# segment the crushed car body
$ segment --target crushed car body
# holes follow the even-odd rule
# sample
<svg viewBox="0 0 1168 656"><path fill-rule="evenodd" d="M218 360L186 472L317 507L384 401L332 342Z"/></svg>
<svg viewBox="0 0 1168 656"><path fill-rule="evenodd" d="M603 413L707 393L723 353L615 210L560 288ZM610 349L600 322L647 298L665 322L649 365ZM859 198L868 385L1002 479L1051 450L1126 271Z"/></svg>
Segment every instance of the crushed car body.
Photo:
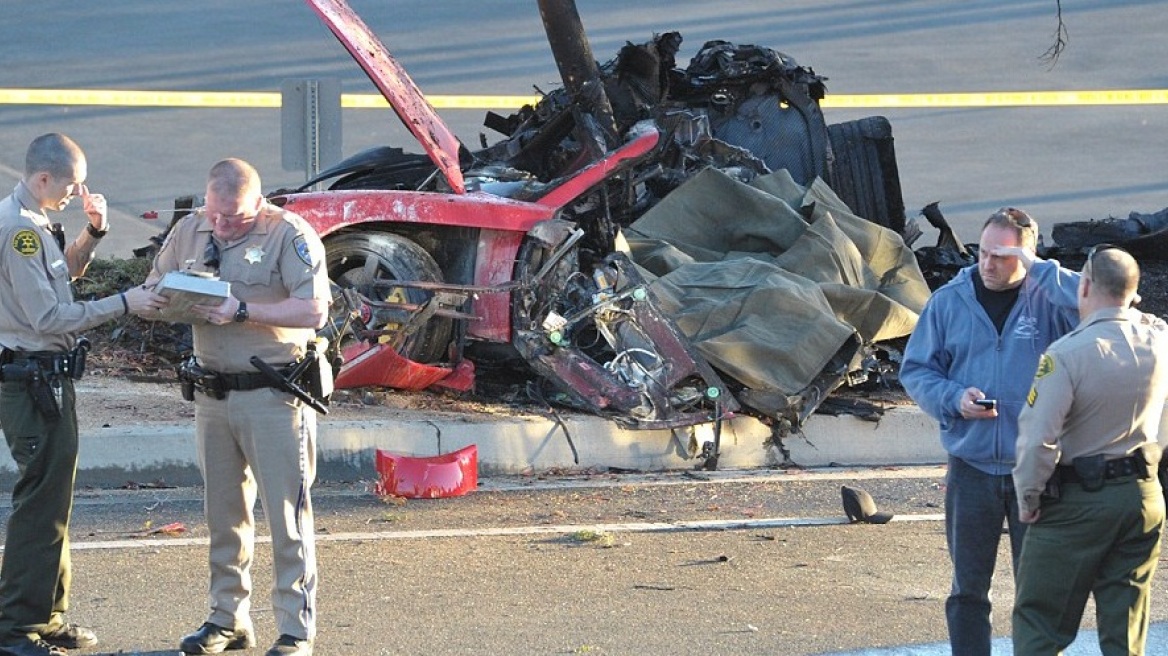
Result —
<svg viewBox="0 0 1168 656"><path fill-rule="evenodd" d="M1052 226L1052 236L1057 252L1086 253L1091 247L1105 243L1122 247L1138 258L1153 259L1168 259L1168 207L1153 213L1130 212L1126 219L1111 217L1107 219L1057 223Z"/></svg>
<svg viewBox="0 0 1168 656"><path fill-rule="evenodd" d="M906 226L890 126L882 116L828 126L819 107L827 79L772 49L712 40L682 70L674 61L683 37L672 31L626 47L603 66L592 57L573 0L539 0L540 11L564 85L509 116L488 113L483 124L503 137L472 152L451 133L405 71L344 0L305 0L362 67L421 145L425 155L387 146L367 149L327 169L298 189L274 192L269 199L303 216L323 236L334 293L333 316L325 334L344 351L337 387L442 388L465 391L524 370L524 390L530 397L605 415L633 428L677 428L746 412L771 425L776 438L796 430L836 388L881 372L872 344L909 334L929 290L901 233Z"/></svg>
<svg viewBox="0 0 1168 656"><path fill-rule="evenodd" d="M565 205L629 174L633 164L656 147L660 135L650 124L628 131L626 141L561 178L539 185L539 195L512 199L480 190L498 180L497 172L463 174L464 149L421 95L417 87L358 16L342 1L308 0L312 7L359 63L427 151L429 164L399 152L380 150L342 163L321 177L341 176L327 191L292 193L270 198L307 219L325 240L330 277L341 290L332 335L344 345L344 363L337 376L337 387L380 385L409 389L437 386L466 390L474 383L477 362L512 359L500 346L517 353L550 388L532 391L544 398L604 414L637 428L675 427L711 421L738 409L725 384L654 304L653 295L625 254L612 250L581 255L593 246L581 224L564 219ZM392 173L424 172L434 185L394 182L384 186L368 181L384 175L387 160ZM469 359L467 349L481 350L481 357Z"/></svg>

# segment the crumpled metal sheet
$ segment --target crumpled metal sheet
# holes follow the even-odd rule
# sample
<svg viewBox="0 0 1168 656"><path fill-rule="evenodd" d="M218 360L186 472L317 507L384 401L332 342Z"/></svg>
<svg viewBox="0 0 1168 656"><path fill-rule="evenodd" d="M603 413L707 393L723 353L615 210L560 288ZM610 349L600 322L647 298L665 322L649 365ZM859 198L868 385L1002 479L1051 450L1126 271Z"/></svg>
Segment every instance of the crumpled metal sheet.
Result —
<svg viewBox="0 0 1168 656"><path fill-rule="evenodd" d="M718 369L745 387L738 398L756 409L773 416L787 416L794 425L839 385L862 354L861 344L909 335L930 293L911 250L896 233L851 215L826 185L799 186L784 170L746 185L712 169L693 178L632 224L626 232L635 260L659 278L652 284L665 309L696 347Z"/></svg>

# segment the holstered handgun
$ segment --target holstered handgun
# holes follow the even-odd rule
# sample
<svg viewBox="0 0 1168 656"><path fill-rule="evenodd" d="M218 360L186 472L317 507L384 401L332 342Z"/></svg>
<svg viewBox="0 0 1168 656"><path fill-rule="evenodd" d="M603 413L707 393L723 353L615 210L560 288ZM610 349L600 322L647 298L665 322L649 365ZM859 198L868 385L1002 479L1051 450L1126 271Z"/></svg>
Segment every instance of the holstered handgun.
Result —
<svg viewBox="0 0 1168 656"><path fill-rule="evenodd" d="M315 342L309 342L304 358L290 367L286 375L277 370L255 355L248 360L258 370L277 388L292 395L322 415L328 415L327 404L332 391L332 381L331 368L317 352ZM299 381L304 381L308 389L301 385Z"/></svg>
<svg viewBox="0 0 1168 656"><path fill-rule="evenodd" d="M332 366L327 357L327 347L318 351L317 339L308 343L306 351L317 354L313 356L307 356L314 361L306 369L302 376L303 382L309 394L326 406L329 404L334 388L334 374Z"/></svg>
<svg viewBox="0 0 1168 656"><path fill-rule="evenodd" d="M36 410L48 421L58 421L62 416L60 407L51 380L45 374L38 363L28 360L25 364L17 364L13 363L3 365L0 374L5 381L25 382L25 386Z"/></svg>
<svg viewBox="0 0 1168 656"><path fill-rule="evenodd" d="M1155 473L1149 464L1148 456L1144 449L1142 448L1135 451L1132 455L1135 461L1135 472L1138 478L1143 479L1150 479ZM1158 450L1158 446L1152 444L1151 446Z"/></svg>
<svg viewBox="0 0 1168 656"><path fill-rule="evenodd" d="M91 345L90 341L84 337L79 337L73 349L69 352L67 362L68 375L75 380L81 379L85 371L87 360L87 355Z"/></svg>
<svg viewBox="0 0 1168 656"><path fill-rule="evenodd" d="M220 379L216 376L207 372L198 365L196 358L192 355L183 360L176 369L177 376L180 382L180 388L183 400L193 401L195 390L200 391L215 399L220 400L226 398L226 392Z"/></svg>
<svg viewBox="0 0 1168 656"><path fill-rule="evenodd" d="M195 376L193 370L197 365L194 357L190 356L183 359L175 369L177 377L180 383L181 395L184 401L190 402L194 400Z"/></svg>
<svg viewBox="0 0 1168 656"><path fill-rule="evenodd" d="M1044 501L1055 501L1061 498L1062 479L1059 471L1057 467L1048 480L1039 498Z"/></svg>
<svg viewBox="0 0 1168 656"><path fill-rule="evenodd" d="M30 380L28 387L34 405L44 418L50 421L57 421L62 417L58 396L60 382L47 376L38 368L34 367L34 372Z"/></svg>

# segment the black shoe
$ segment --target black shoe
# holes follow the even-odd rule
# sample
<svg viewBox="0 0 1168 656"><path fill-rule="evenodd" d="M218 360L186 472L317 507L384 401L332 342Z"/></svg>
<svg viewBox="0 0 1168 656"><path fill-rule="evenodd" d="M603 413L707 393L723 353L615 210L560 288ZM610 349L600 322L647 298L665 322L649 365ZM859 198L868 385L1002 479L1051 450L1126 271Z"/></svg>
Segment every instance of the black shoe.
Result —
<svg viewBox="0 0 1168 656"><path fill-rule="evenodd" d="M94 632L87 628L71 623L66 623L52 630L40 632L40 636L43 641L60 648L69 649L78 649L91 647L97 645L98 640Z"/></svg>
<svg viewBox="0 0 1168 656"><path fill-rule="evenodd" d="M265 656L312 656L313 651L311 642L305 639L297 638L287 634L282 634L267 652Z"/></svg>
<svg viewBox="0 0 1168 656"><path fill-rule="evenodd" d="M64 656L68 653L63 649L40 639L27 637L0 645L0 655L9 656Z"/></svg>
<svg viewBox="0 0 1168 656"><path fill-rule="evenodd" d="M236 650L249 649L255 645L254 633L250 628L234 630L226 628L210 622L206 622L195 632L183 638L180 645L180 650L185 654L216 654L228 650Z"/></svg>

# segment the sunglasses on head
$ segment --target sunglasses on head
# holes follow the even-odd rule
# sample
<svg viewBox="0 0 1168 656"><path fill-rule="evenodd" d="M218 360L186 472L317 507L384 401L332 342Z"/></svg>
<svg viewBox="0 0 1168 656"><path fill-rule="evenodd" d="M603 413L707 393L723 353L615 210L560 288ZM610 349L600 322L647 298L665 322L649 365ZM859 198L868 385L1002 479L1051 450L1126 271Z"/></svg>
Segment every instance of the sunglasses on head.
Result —
<svg viewBox="0 0 1168 656"><path fill-rule="evenodd" d="M1100 243L1093 246L1087 251L1086 260L1089 265L1097 254L1107 250L1118 250L1122 252L1126 252L1122 247L1108 243Z"/></svg>
<svg viewBox="0 0 1168 656"><path fill-rule="evenodd" d="M1011 207L1000 209L998 212L1006 217L1017 226L1025 228L1031 227L1032 221L1028 214L1021 210Z"/></svg>
<svg viewBox="0 0 1168 656"><path fill-rule="evenodd" d="M1093 272L1093 261L1096 255L1108 250L1115 250L1126 253L1126 250L1119 246L1108 243L1100 243L1093 246L1087 251L1085 263L1085 268L1090 268Z"/></svg>

